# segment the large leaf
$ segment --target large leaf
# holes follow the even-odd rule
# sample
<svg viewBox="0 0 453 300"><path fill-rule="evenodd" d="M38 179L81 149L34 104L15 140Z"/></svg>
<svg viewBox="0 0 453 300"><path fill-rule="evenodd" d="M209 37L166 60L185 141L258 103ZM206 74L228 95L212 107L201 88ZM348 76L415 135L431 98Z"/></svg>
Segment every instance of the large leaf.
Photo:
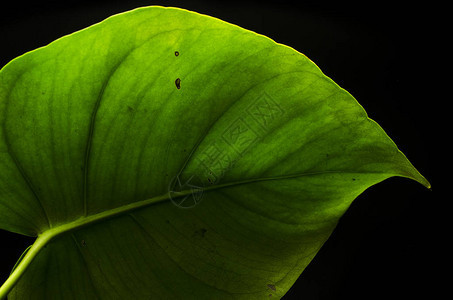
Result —
<svg viewBox="0 0 453 300"><path fill-rule="evenodd" d="M352 96L324 75L313 62L295 50L257 34L214 18L175 8L148 7L115 16L15 59L0 71L0 228L25 235L38 237L0 290L0 298L8 294L10 299L260 299L283 296L324 243L351 202L368 187L392 176L409 177L428 187L429 183L417 171L380 127L370 119Z"/></svg>

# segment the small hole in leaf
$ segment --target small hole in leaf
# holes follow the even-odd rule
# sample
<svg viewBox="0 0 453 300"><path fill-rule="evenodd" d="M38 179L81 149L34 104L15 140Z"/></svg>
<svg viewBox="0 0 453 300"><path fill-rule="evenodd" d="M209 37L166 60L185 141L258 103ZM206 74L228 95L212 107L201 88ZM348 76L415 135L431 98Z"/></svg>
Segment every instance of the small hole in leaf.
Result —
<svg viewBox="0 0 453 300"><path fill-rule="evenodd" d="M175 80L175 84L178 90L179 89L181 88L180 83L181 85L181 81L180 78L178 78Z"/></svg>
<svg viewBox="0 0 453 300"><path fill-rule="evenodd" d="M175 51L175 56L179 56L179 52L177 51Z"/></svg>

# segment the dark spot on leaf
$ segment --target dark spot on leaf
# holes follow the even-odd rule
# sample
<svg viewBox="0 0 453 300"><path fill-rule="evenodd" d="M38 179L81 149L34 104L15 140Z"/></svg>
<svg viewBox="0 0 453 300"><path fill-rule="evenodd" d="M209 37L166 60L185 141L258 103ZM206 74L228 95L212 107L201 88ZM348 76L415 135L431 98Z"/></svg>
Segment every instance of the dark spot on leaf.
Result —
<svg viewBox="0 0 453 300"><path fill-rule="evenodd" d="M133 111L134 113L134 108L128 105L127 107L128 111L132 113Z"/></svg>
<svg viewBox="0 0 453 300"><path fill-rule="evenodd" d="M85 240L81 240L81 244L84 248L86 245L86 244Z"/></svg>
<svg viewBox="0 0 453 300"><path fill-rule="evenodd" d="M207 231L207 229L206 228L202 228L200 229L195 231L193 234L194 237L199 237L204 238Z"/></svg>
<svg viewBox="0 0 453 300"><path fill-rule="evenodd" d="M175 80L175 84L178 90L179 89L180 89L181 86L180 85L181 81L180 78L178 78Z"/></svg>
<svg viewBox="0 0 453 300"><path fill-rule="evenodd" d="M177 51L175 51L175 56L179 56L179 52Z"/></svg>
<svg viewBox="0 0 453 300"><path fill-rule="evenodd" d="M170 221L168 220L165 221L167 222L165 223L170 224Z"/></svg>
<svg viewBox="0 0 453 300"><path fill-rule="evenodd" d="M210 184L213 184L213 182L208 176L207 180L208 180Z"/></svg>
<svg viewBox="0 0 453 300"><path fill-rule="evenodd" d="M354 181L357 179L353 178L351 179Z"/></svg>
<svg viewBox="0 0 453 300"><path fill-rule="evenodd" d="M276 291L276 289L275 285L271 284L266 285L269 286L267 287L274 291Z"/></svg>

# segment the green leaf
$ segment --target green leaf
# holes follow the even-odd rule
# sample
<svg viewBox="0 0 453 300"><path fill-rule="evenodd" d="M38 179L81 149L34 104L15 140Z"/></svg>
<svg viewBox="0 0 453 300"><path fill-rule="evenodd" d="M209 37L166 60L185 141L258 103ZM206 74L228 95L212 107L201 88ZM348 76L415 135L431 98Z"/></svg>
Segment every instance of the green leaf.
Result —
<svg viewBox="0 0 453 300"><path fill-rule="evenodd" d="M301 53L268 38L214 18L176 8L146 7L115 16L15 59L0 71L0 228L25 235L37 236L36 242L24 255L0 290L0 298L27 299L261 299L282 297L319 250L353 200L368 187L393 176L403 176L430 186L379 126L369 118L353 97L321 72L317 66Z"/></svg>

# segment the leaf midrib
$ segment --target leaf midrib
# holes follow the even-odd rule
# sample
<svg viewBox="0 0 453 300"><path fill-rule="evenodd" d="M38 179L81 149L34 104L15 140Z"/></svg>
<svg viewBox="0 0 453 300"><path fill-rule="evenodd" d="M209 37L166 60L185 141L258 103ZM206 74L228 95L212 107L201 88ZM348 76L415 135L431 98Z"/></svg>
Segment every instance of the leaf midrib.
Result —
<svg viewBox="0 0 453 300"><path fill-rule="evenodd" d="M139 209L143 209L155 204L161 203L169 200L187 196L193 193L193 190L182 190L176 195L170 195L170 192L151 198L134 202L114 208L108 209L98 213L86 216L84 216L72 221L49 229L39 234L38 237L46 235L51 235L52 239L64 233L75 230L116 217L122 216ZM320 171L322 172L301 173L297 174L285 175L247 179L229 182L201 188L203 192L212 191L235 186L254 183L264 181L282 180L287 179L292 179L300 177L321 175L328 174L356 174L362 172L336 171ZM388 174L378 173L381 175L393 176L397 174ZM368 174L375 173L373 172L365 172Z"/></svg>
<svg viewBox="0 0 453 300"><path fill-rule="evenodd" d="M104 211L96 214L81 217L77 219L49 229L39 234L36 240L20 262L18 263L17 267L5 282L0 288L0 300L9 293L34 259L44 247L57 237L70 232L117 217L125 215L137 210L146 208L159 203L173 199L189 195L194 192L191 190L183 190L176 195L170 196L170 192L151 198L131 203ZM203 192L212 191L235 186L254 183L264 181L292 179L300 177L321 175L328 174L356 174L362 172L353 172L347 171L335 170L333 171L326 171L275 176L240 180L211 186L202 188ZM378 173L381 175L387 175L389 177L397 175L402 176L401 174L388 174ZM368 174L375 172L365 172Z"/></svg>

